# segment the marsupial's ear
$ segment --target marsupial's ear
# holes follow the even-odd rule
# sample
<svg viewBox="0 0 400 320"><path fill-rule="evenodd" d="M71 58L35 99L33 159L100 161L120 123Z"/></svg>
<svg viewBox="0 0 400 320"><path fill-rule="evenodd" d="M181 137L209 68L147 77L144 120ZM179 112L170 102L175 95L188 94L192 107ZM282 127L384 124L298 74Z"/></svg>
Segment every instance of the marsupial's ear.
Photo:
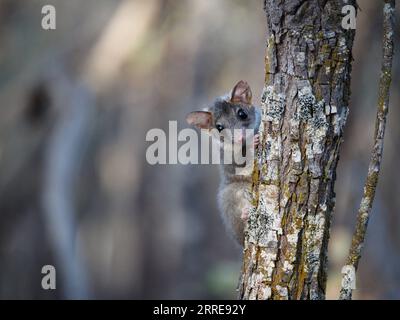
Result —
<svg viewBox="0 0 400 320"><path fill-rule="evenodd" d="M252 101L252 93L250 87L246 81L240 80L234 87L231 94L231 99L229 100L233 103L240 103L247 104L251 105Z"/></svg>
<svg viewBox="0 0 400 320"><path fill-rule="evenodd" d="M199 128L204 129L211 129L213 121L212 123L213 118L212 117L212 113L207 111L195 111L190 113L189 113L186 118L187 123L191 125L194 125Z"/></svg>

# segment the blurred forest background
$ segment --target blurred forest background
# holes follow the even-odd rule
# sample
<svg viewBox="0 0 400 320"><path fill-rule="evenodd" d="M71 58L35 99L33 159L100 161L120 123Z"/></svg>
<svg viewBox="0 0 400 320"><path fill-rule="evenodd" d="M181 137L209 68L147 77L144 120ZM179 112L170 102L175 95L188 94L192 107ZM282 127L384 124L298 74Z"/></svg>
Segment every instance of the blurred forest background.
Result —
<svg viewBox="0 0 400 320"><path fill-rule="evenodd" d="M259 104L263 80L267 30L262 1L216 0L45 0L0 0L0 299L27 298L49 299L72 298L182 298L235 298L241 263L241 251L226 235L216 207L217 166L150 165L146 163L145 152L150 143L145 141L146 132L153 128L168 129L168 120L178 120L180 129L186 127L184 115L228 91L240 79L247 80L252 87L255 100ZM328 298L337 299L341 278L340 272L346 256L367 170L374 126L381 55L382 1L361 0L355 41L350 112L341 153L336 182L337 204L330 240ZM399 170L400 148L400 51L396 48L394 75L382 172L359 273L355 298L400 299L400 177ZM57 291L46 291L41 288L41 267L49 263L57 268ZM48 32L41 28L41 9L44 4L53 4L57 11L57 30ZM396 43L400 46L398 33Z"/></svg>

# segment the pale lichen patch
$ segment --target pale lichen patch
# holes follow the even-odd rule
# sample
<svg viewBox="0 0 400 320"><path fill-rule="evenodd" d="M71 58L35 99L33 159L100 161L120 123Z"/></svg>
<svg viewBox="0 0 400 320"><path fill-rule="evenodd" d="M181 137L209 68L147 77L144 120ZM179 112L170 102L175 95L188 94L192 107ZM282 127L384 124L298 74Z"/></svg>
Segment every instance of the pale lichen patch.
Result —
<svg viewBox="0 0 400 320"><path fill-rule="evenodd" d="M298 91L298 106L297 113L295 116L298 120L306 121L312 117L312 110L315 103L315 97L312 93L311 87L307 86L304 87Z"/></svg>
<svg viewBox="0 0 400 320"><path fill-rule="evenodd" d="M288 299L288 291L286 287L283 287L279 285L276 285L276 289L280 297L283 298Z"/></svg>
<svg viewBox="0 0 400 320"><path fill-rule="evenodd" d="M360 212L366 212L370 209L369 208L371 202L371 199L368 197L363 197L363 198L360 205Z"/></svg>
<svg viewBox="0 0 400 320"><path fill-rule="evenodd" d="M306 55L305 56L305 52L298 52L296 55L296 62L299 64L304 64Z"/></svg>
<svg viewBox="0 0 400 320"><path fill-rule="evenodd" d="M346 122L348 114L348 107L344 106L341 109L341 111L333 115L333 124L334 134L335 136L339 136L342 134L344 126Z"/></svg>
<svg viewBox="0 0 400 320"><path fill-rule="evenodd" d="M288 261L285 260L283 264L283 270L286 274L287 273L292 271L294 267L293 264Z"/></svg>
<svg viewBox="0 0 400 320"><path fill-rule="evenodd" d="M271 286L265 286L267 287L263 288L262 298L265 300L269 299L271 297L272 291L270 287Z"/></svg>
<svg viewBox="0 0 400 320"><path fill-rule="evenodd" d="M341 271L342 275L343 273L342 284L342 289L348 291L350 291L356 289L356 271L354 266L352 265L344 265Z"/></svg>
<svg viewBox="0 0 400 320"><path fill-rule="evenodd" d="M302 159L301 158L301 152L299 147L298 144L294 143L293 145L292 143L292 158L293 162L298 163L300 163Z"/></svg>
<svg viewBox="0 0 400 320"><path fill-rule="evenodd" d="M294 233L286 235L287 240L291 245L296 246L298 239L298 232Z"/></svg>
<svg viewBox="0 0 400 320"><path fill-rule="evenodd" d="M263 91L262 98L263 103L265 111L265 120L268 121L279 122L280 118L281 119L285 109L285 95L281 93L275 93L273 86L266 86Z"/></svg>
<svg viewBox="0 0 400 320"><path fill-rule="evenodd" d="M254 214L249 217L248 226L249 241L263 247L276 247L281 222L279 216L279 205L278 201L279 197L279 187L271 184L272 185L266 185L260 186L260 194L259 203L256 214ZM267 227L261 230L257 229L257 225L263 225Z"/></svg>

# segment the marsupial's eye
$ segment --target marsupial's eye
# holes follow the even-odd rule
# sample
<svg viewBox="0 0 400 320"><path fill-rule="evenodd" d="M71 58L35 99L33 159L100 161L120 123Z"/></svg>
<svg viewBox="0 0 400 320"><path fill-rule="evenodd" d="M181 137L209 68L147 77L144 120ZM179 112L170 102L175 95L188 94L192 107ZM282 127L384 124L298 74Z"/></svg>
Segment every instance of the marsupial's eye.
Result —
<svg viewBox="0 0 400 320"><path fill-rule="evenodd" d="M219 132L221 132L224 128L221 124L217 124L216 127Z"/></svg>
<svg viewBox="0 0 400 320"><path fill-rule="evenodd" d="M248 115L242 110L244 109L239 109L237 113L238 117L242 120L243 120L247 119Z"/></svg>

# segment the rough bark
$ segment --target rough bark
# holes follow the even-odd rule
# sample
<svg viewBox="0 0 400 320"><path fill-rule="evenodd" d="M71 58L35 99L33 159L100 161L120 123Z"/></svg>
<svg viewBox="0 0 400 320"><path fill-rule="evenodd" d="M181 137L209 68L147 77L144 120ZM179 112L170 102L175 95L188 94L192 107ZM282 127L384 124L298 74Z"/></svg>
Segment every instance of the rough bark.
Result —
<svg viewBox="0 0 400 320"><path fill-rule="evenodd" d="M265 0L265 9L269 31L267 43L265 84L262 101L261 143L258 154L259 168L254 171L254 209L248 220L243 260L242 274L239 285L239 299L321 299L325 298L327 253L330 224L335 201L334 182L343 130L348 112L350 77L354 31L342 29L342 6L356 3L352 1L291 0L287 1Z"/></svg>
<svg viewBox="0 0 400 320"><path fill-rule="evenodd" d="M379 86L376 122L375 124L374 142L363 194L357 217L356 227L353 235L352 242L346 264L343 268L343 277L340 295L340 299L349 300L352 298L352 292L355 282L355 276L363 247L369 219L374 199L380 171L383 152L383 148L387 114L389 105L390 87L392 76L392 65L394 50L394 16L395 0L384 0L383 15L383 56Z"/></svg>

